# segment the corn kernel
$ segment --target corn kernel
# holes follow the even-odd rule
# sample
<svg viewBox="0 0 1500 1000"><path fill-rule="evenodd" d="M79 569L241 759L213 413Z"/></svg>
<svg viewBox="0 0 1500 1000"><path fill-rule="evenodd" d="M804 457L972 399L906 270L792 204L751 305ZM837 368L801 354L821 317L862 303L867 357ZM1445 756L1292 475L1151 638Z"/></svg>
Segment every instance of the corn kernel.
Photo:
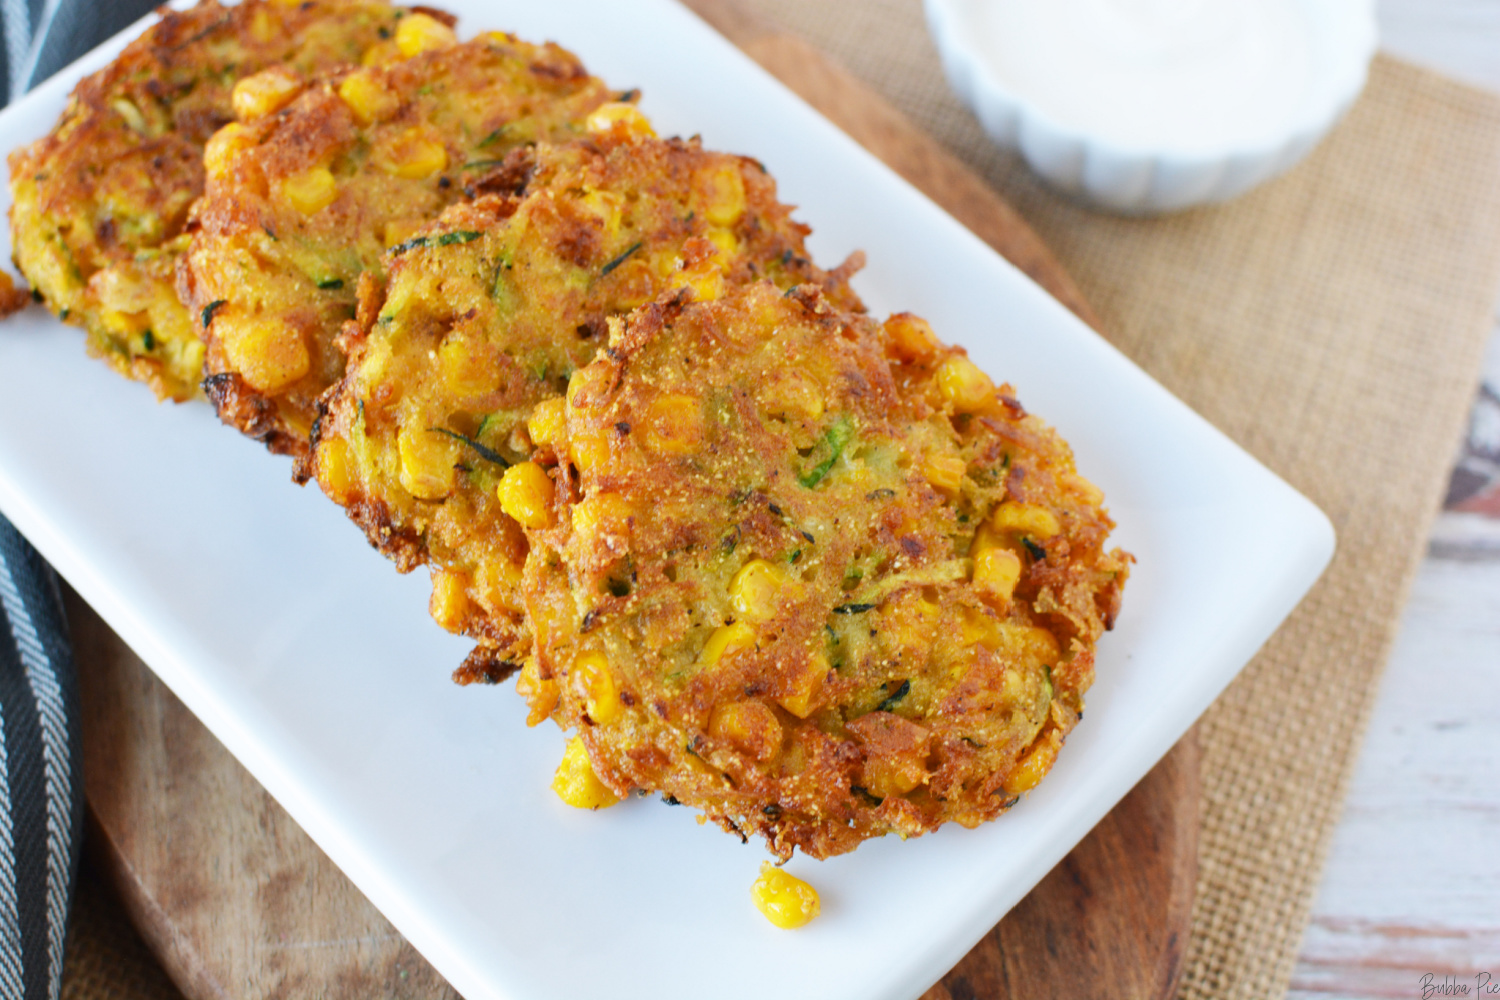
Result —
<svg viewBox="0 0 1500 1000"><path fill-rule="evenodd" d="M1001 641L1000 632L1000 624L992 618L980 611L966 608L960 623L960 633L962 644L966 646L982 645L989 649L997 649Z"/></svg>
<svg viewBox="0 0 1500 1000"><path fill-rule="evenodd" d="M375 43L365 50L360 59L361 67L383 67L400 61L403 57L399 47L394 40L386 40Z"/></svg>
<svg viewBox="0 0 1500 1000"><path fill-rule="evenodd" d="M861 782L872 793L880 798L905 795L921 784L928 776L923 762L904 755L874 756L867 759L864 766Z"/></svg>
<svg viewBox="0 0 1500 1000"><path fill-rule="evenodd" d="M825 406L824 394L821 386L811 377L793 368L788 368L772 375L762 387L762 396L769 415L809 420L815 420L823 414Z"/></svg>
<svg viewBox="0 0 1500 1000"><path fill-rule="evenodd" d="M453 633L461 632L470 607L467 591L468 579L467 574L455 571L433 570L432 575L432 593L429 604L430 616L444 629Z"/></svg>
<svg viewBox="0 0 1500 1000"><path fill-rule="evenodd" d="M989 648L998 651L1006 660L1038 667L1057 663L1060 656L1060 646L1055 636L1046 629L1038 626L996 622L993 627L993 635L983 643Z"/></svg>
<svg viewBox="0 0 1500 1000"><path fill-rule="evenodd" d="M585 124L588 131L595 134L616 133L628 138L638 139L655 137L656 133L648 118L633 104L622 102L611 102L601 105L588 115Z"/></svg>
<svg viewBox="0 0 1500 1000"><path fill-rule="evenodd" d="M647 412L645 439L649 447L660 453L682 455L696 452L702 443L703 435L702 405L699 399L688 395L667 395L654 401Z"/></svg>
<svg viewBox="0 0 1500 1000"><path fill-rule="evenodd" d="M888 353L899 360L918 362L930 360L941 344L927 321L910 313L899 313L892 316L882 325Z"/></svg>
<svg viewBox="0 0 1500 1000"><path fill-rule="evenodd" d="M602 653L589 652L578 655L573 664L570 680L575 692L585 702L585 709L590 719L597 724L606 724L618 717L623 709L617 687L607 659Z"/></svg>
<svg viewBox="0 0 1500 1000"><path fill-rule="evenodd" d="M486 343L478 343L462 330L455 330L445 337L438 350L438 363L436 367L441 376L441 382L446 397L456 401L471 397L488 395L504 378L497 353Z"/></svg>
<svg viewBox="0 0 1500 1000"><path fill-rule="evenodd" d="M934 624L940 616L941 610L938 604L928 600L924 597L918 597L914 605L920 620L927 625Z"/></svg>
<svg viewBox="0 0 1500 1000"><path fill-rule="evenodd" d="M596 539L612 535L623 536L629 532L633 515L632 507L617 493L600 493L574 504L571 510L573 532L587 544L592 544Z"/></svg>
<svg viewBox="0 0 1500 1000"><path fill-rule="evenodd" d="M922 471L927 481L936 488L950 494L956 494L961 486L968 465L960 455L930 453L923 458Z"/></svg>
<svg viewBox="0 0 1500 1000"><path fill-rule="evenodd" d="M1004 630L1008 641L1021 650L1024 658L1029 662L1036 664L1056 664L1061 655L1061 649L1056 636L1048 630L1039 626L1005 625Z"/></svg>
<svg viewBox="0 0 1500 1000"><path fill-rule="evenodd" d="M701 662L710 666L717 664L720 660L755 646L755 632L750 626L742 622L717 627L706 641L700 657Z"/></svg>
<svg viewBox="0 0 1500 1000"><path fill-rule="evenodd" d="M784 582L780 572L766 560L756 559L744 565L733 578L730 585L731 604L741 615L758 620L769 618L775 612L777 595Z"/></svg>
<svg viewBox="0 0 1500 1000"><path fill-rule="evenodd" d="M714 227L708 232L708 238L723 255L728 256L737 252L739 248L739 240L728 228Z"/></svg>
<svg viewBox="0 0 1500 1000"><path fill-rule="evenodd" d="M1008 549L996 547L977 552L974 559L973 585L983 599L994 605L1004 605L1010 601L1020 577L1022 568L1020 558Z"/></svg>
<svg viewBox="0 0 1500 1000"><path fill-rule="evenodd" d="M735 224L743 215L746 205L746 197L743 178L737 166L730 164L723 164L704 171L698 174L704 217L711 225L727 227Z"/></svg>
<svg viewBox="0 0 1500 1000"><path fill-rule="evenodd" d="M805 719L812 714L827 678L829 667L826 657L819 653L815 653L798 668L795 676L792 680L790 693L779 698L778 703L786 710L800 719Z"/></svg>
<svg viewBox="0 0 1500 1000"><path fill-rule="evenodd" d="M553 779L552 788L563 802L576 808L595 810L612 806L620 801L619 797L599 779L593 769L581 738L573 737L568 743L563 757Z"/></svg>
<svg viewBox="0 0 1500 1000"><path fill-rule="evenodd" d="M421 13L413 13L400 22L395 35L395 41L401 55L408 59L423 52L452 47L458 43L454 30L431 16Z"/></svg>
<svg viewBox="0 0 1500 1000"><path fill-rule="evenodd" d="M289 103L301 92L303 85L301 78L291 69L278 65L239 80L232 89L231 102L235 115L243 122L274 113Z"/></svg>
<svg viewBox="0 0 1500 1000"><path fill-rule="evenodd" d="M146 314L141 312L129 312L107 307L103 307L100 313L100 318L107 329L123 338L139 334L147 327L147 321Z"/></svg>
<svg viewBox="0 0 1500 1000"><path fill-rule="evenodd" d="M250 34L255 41L262 43L270 42L277 34L277 26L265 8L257 8L252 17L250 28Z"/></svg>
<svg viewBox="0 0 1500 1000"><path fill-rule="evenodd" d="M766 862L762 862L760 874L752 888L752 899L757 909L776 927L784 929L795 929L803 926L819 915L820 901L817 891L809 884Z"/></svg>
<svg viewBox="0 0 1500 1000"><path fill-rule="evenodd" d="M444 145L427 130L420 127L414 127L403 131L387 139L382 145L377 158L380 166L387 172L403 178L420 180L444 169L448 163L448 156Z"/></svg>
<svg viewBox="0 0 1500 1000"><path fill-rule="evenodd" d="M433 433L424 426L403 426L398 435L398 453L400 461L400 481L404 489L418 499L434 500L444 498L452 491L456 477L453 445L447 437Z"/></svg>
<svg viewBox="0 0 1500 1000"><path fill-rule="evenodd" d="M517 692L528 704L528 713L525 724L529 727L534 727L550 716L558 703L560 695L559 686L554 678L541 679L538 661L533 656L525 661L517 681Z"/></svg>
<svg viewBox="0 0 1500 1000"><path fill-rule="evenodd" d="M701 302L713 301L722 297L724 292L724 280L723 273L711 263L705 266L700 266L680 271L674 276L671 288L676 289L685 288L691 290L694 301Z"/></svg>
<svg viewBox="0 0 1500 1000"><path fill-rule="evenodd" d="M1104 503L1104 495L1102 490L1094 484L1081 476L1074 473L1063 475L1064 482L1078 492L1087 504L1097 507Z"/></svg>
<svg viewBox="0 0 1500 1000"><path fill-rule="evenodd" d="M318 166L286 178L281 184L282 194L290 204L300 212L307 215L315 214L330 205L337 197L337 184L332 174L326 167Z"/></svg>
<svg viewBox="0 0 1500 1000"><path fill-rule="evenodd" d="M400 106L399 98L371 73L361 71L353 73L341 82L338 89L339 95L359 123L364 125L383 120L395 112Z"/></svg>
<svg viewBox="0 0 1500 1000"><path fill-rule="evenodd" d="M566 401L561 397L554 397L537 404L527 421L527 431L534 445L541 447L546 446L558 451L565 440L567 431L566 418Z"/></svg>
<svg viewBox="0 0 1500 1000"><path fill-rule="evenodd" d="M242 151L252 147L256 144L250 129L239 123L230 123L222 128L209 139L204 149L204 162L205 172L210 179L224 178L229 172L237 155Z"/></svg>
<svg viewBox="0 0 1500 1000"><path fill-rule="evenodd" d="M595 432L579 432L572 435L568 446L573 462L581 473L587 473L608 461L610 453L609 441L606 435Z"/></svg>
<svg viewBox="0 0 1500 1000"><path fill-rule="evenodd" d="M612 379L608 371L597 365L587 365L574 371L569 379L566 395L568 405L576 410L587 409L597 404L601 396L609 391Z"/></svg>
<svg viewBox="0 0 1500 1000"><path fill-rule="evenodd" d="M947 359L938 367L935 377L940 393L960 412L975 412L991 404L994 397L994 386L989 377L964 356L954 355Z"/></svg>
<svg viewBox="0 0 1500 1000"><path fill-rule="evenodd" d="M908 591L897 595L887 602L883 626L879 631L879 646L886 655L903 659L914 655L925 660L937 637L941 611L938 605L926 600L919 591Z"/></svg>
<svg viewBox="0 0 1500 1000"><path fill-rule="evenodd" d="M398 219L387 222L382 229L382 238L384 246L388 248L407 241L424 225L424 221L420 219Z"/></svg>
<svg viewBox="0 0 1500 1000"><path fill-rule="evenodd" d="M997 506L991 518L991 523L997 531L1012 532L1043 540L1049 539L1060 533L1061 525L1055 514L1047 508L1037 505L1014 502L1006 502Z"/></svg>
<svg viewBox="0 0 1500 1000"><path fill-rule="evenodd" d="M275 392L305 376L310 368L310 356L301 333L276 319L221 315L215 318L214 330L232 367L253 388L263 392Z"/></svg>
<svg viewBox="0 0 1500 1000"><path fill-rule="evenodd" d="M739 750L761 761L771 760L779 751L782 739L782 727L773 710L757 699L718 705L711 714L708 731L714 739L727 742Z"/></svg>
<svg viewBox="0 0 1500 1000"><path fill-rule="evenodd" d="M340 503L348 496L354 484L348 447L345 441L339 438L326 438L319 444L316 455L316 476L320 487L330 499Z"/></svg>
<svg viewBox="0 0 1500 1000"><path fill-rule="evenodd" d="M1004 790L1009 794L1016 795L1032 790L1045 776L1055 763L1060 747L1060 738L1048 736L1038 740L1003 783Z"/></svg>
<svg viewBox="0 0 1500 1000"><path fill-rule="evenodd" d="M472 600L492 616L507 616L525 613L520 592L524 552L511 551L494 550L495 557L481 560L474 570L469 592ZM499 543L509 549L507 526L500 526L497 530ZM522 534L517 526L516 534Z"/></svg>
<svg viewBox="0 0 1500 1000"><path fill-rule="evenodd" d="M497 494L502 510L526 528L539 529L549 526L553 520L551 510L554 494L554 485L544 469L534 462L523 462L512 466L505 472L497 488Z"/></svg>

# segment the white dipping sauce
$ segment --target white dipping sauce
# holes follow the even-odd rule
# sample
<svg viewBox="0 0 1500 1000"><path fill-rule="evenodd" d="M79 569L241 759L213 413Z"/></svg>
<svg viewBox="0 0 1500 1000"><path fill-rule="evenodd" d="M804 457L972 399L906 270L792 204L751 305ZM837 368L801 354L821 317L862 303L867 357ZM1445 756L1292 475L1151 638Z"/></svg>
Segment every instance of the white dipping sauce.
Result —
<svg viewBox="0 0 1500 1000"><path fill-rule="evenodd" d="M1282 139L1307 96L1313 79L1311 25L1298 0L973 0L974 45L997 80L1060 124L1080 129L1122 146L1164 148L1187 152L1249 147Z"/></svg>

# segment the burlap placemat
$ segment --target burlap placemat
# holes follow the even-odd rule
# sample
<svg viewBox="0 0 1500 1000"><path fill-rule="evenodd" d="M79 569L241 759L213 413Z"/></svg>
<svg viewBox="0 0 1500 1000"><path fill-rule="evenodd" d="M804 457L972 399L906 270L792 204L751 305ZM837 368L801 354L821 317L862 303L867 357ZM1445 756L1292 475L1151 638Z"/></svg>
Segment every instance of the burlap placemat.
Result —
<svg viewBox="0 0 1500 1000"><path fill-rule="evenodd" d="M915 0L753 0L765 11L831 53L962 156L1017 206L1077 279L1113 341L1158 379L1318 503L1339 529L1340 551L1321 584L1203 721L1205 816L1200 883L1183 998L1264 998L1283 995L1381 666L1442 489L1475 384L1485 331L1500 281L1500 100L1386 58L1376 62L1368 92L1343 126L1293 174L1229 206L1148 222L1095 216L1045 191L1011 158L994 150L944 85ZM74 1000L177 996L87 874L70 940L64 997Z"/></svg>
<svg viewBox="0 0 1500 1000"><path fill-rule="evenodd" d="M79 876L65 949L64 970L60 1000L183 1000L182 996L162 969L136 931L104 875L86 857Z"/></svg>

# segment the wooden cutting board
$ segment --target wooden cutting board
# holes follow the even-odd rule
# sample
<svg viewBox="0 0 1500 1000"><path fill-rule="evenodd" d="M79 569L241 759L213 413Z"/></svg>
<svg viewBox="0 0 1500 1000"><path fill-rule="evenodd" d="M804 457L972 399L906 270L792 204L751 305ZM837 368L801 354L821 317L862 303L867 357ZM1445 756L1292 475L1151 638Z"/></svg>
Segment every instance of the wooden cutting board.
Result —
<svg viewBox="0 0 1500 1000"><path fill-rule="evenodd" d="M71 593L69 605L82 692L86 789L95 844L144 938L189 1000L318 997L341 1000L370 997L451 998L457 994L382 917L248 773L87 607ZM1167 1000L1175 994L1196 879L1199 792L1197 741L1191 732L1049 876L928 993L922 1000L1037 1000L1062 996ZM1014 211L927 136L854 79L801 41L771 30L728 0L690 0L688 5L839 126L916 185L1090 324L1098 324L1067 275Z"/></svg>

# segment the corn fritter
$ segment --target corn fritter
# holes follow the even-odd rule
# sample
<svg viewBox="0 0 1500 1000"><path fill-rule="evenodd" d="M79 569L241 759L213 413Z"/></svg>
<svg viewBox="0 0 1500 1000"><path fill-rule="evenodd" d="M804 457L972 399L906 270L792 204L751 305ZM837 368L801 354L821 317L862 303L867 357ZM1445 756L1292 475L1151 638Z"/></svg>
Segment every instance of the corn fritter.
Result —
<svg viewBox="0 0 1500 1000"><path fill-rule="evenodd" d="M755 160L704 151L695 142L661 141L612 127L589 142L539 148L525 196L491 196L451 208L438 222L388 253L389 287L367 280L359 319L343 342L351 357L347 375L325 401L313 462L320 485L404 571L430 559L434 568L433 614L445 627L481 640L478 664L517 664L529 641L518 588L526 543L519 526L546 518L544 495L550 482L525 460L557 430L563 393L573 372L590 362L607 339L609 320L676 288L709 298L736 283L768 278L785 287L827 281L830 296L852 309L860 304L842 276L823 273L806 256L803 228L776 199L774 182Z"/></svg>
<svg viewBox="0 0 1500 1000"><path fill-rule="evenodd" d="M235 88L242 78L272 67L296 77L359 60L397 31L403 10L377 0L247 0L233 7L206 0L188 11L168 11L112 63L78 83L57 125L47 136L10 154L14 260L51 311L88 332L88 349L126 376L149 384L160 399L186 400L199 394L204 352L194 322L174 292L178 259L186 248L185 222L204 185L203 153L211 135L234 118Z"/></svg>
<svg viewBox="0 0 1500 1000"><path fill-rule="evenodd" d="M354 316L359 275L381 276L386 249L401 247L449 205L492 189L508 190L525 181L525 151L531 143L582 134L587 119L615 96L570 53L554 45L535 45L495 32L461 44L432 24L412 57L339 73L311 84L270 113L231 125L216 135L207 148L208 189L194 213L194 234L180 292L201 320L208 349L205 386L224 420L282 453L305 458L318 396L342 375L345 360L333 342L342 324ZM272 80L265 89L273 96L282 93Z"/></svg>
<svg viewBox="0 0 1500 1000"><path fill-rule="evenodd" d="M515 518L532 647L518 681L534 723L549 716L580 737L599 779L617 795L646 789L701 810L732 833L763 835L773 853L830 857L883 833L916 836L949 821L972 827L999 814L1044 776L1080 713L1093 673L1094 643L1115 617L1130 557L1104 548L1111 525L1098 490L1076 473L1067 444L915 316L897 315L883 324L834 308L814 285L785 294L769 283L752 283L705 301L666 297L614 323L608 348L571 377L558 432L531 454L539 516Z"/></svg>

